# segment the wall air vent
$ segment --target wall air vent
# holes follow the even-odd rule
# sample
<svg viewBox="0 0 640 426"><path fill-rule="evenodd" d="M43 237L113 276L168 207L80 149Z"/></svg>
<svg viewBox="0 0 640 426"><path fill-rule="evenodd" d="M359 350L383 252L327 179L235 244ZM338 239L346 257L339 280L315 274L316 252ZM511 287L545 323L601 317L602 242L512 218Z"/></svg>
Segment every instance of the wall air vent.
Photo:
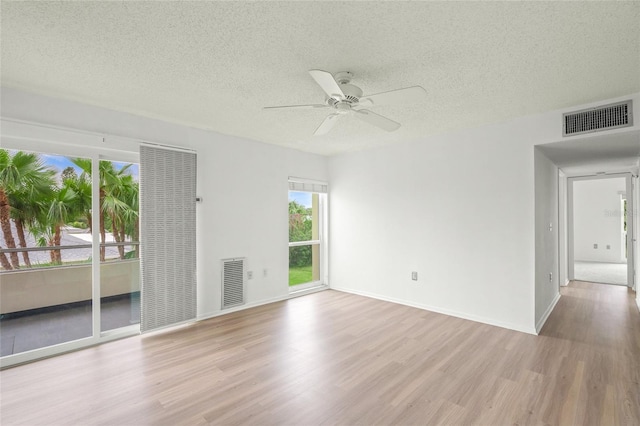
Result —
<svg viewBox="0 0 640 426"><path fill-rule="evenodd" d="M616 128L627 127L633 125L632 100L628 100L621 102L602 106L563 114L563 136L571 136L579 134L608 130Z"/></svg>
<svg viewBox="0 0 640 426"><path fill-rule="evenodd" d="M229 308L235 306L245 304L245 258L233 258L231 259L222 259L222 309Z"/></svg>

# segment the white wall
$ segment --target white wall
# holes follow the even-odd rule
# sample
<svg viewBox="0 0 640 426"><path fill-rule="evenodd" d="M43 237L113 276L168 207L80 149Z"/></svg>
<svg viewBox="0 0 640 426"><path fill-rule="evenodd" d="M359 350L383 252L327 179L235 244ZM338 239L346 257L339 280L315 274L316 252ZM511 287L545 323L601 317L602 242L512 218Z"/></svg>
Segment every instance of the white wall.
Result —
<svg viewBox="0 0 640 426"><path fill-rule="evenodd" d="M634 198L634 239L638 242L638 236L640 233L640 180L637 176L632 179L633 182ZM636 303L640 311L640 309L640 287L638 284L638 272L636 272L634 282L634 289L636 292ZM635 245L634 258L634 266L636 271L640 268L640 251ZM640 167L640 157L637 163Z"/></svg>
<svg viewBox="0 0 640 426"><path fill-rule="evenodd" d="M558 180L558 168L539 150L535 148L534 153L535 217L535 310L536 331L540 331L555 304L559 298L558 278L559 274L559 259L558 222L559 212L558 193L559 189Z"/></svg>
<svg viewBox="0 0 640 426"><path fill-rule="evenodd" d="M573 192L574 260L579 261L590 261L619 263L626 262L623 251L624 247L621 237L621 231L622 213L620 192L625 192L626 184L625 178L608 178L610 179L576 180L573 184ZM597 243L597 249L593 247Z"/></svg>
<svg viewBox="0 0 640 426"><path fill-rule="evenodd" d="M567 228L568 224L567 205L567 176L561 171L559 171L558 184L558 205L559 209L558 220L559 259L559 276L558 278L560 286L567 286L569 281L568 260L568 248L567 244L568 232Z"/></svg>
<svg viewBox="0 0 640 426"><path fill-rule="evenodd" d="M248 285L249 304L278 299L287 296L287 179L289 175L330 181L330 278L332 287L395 301L535 334L536 323L534 154L533 145L561 141L561 110L502 123L329 158L329 174L326 158L205 131L67 101L2 88L2 116L124 136L192 148L198 151L198 192L205 200L198 208L198 253L199 316L218 314L220 303L220 258L246 255L255 277ZM130 142L108 138L102 149L138 151ZM580 106L570 110L631 98L640 104L640 93ZM639 129L640 108L635 108L634 127L612 131L623 132ZM411 281L411 271L419 271L419 281ZM264 267L270 270L265 278L260 272Z"/></svg>
<svg viewBox="0 0 640 426"><path fill-rule="evenodd" d="M254 271L254 278L247 283L247 301L249 305L288 297L288 175L328 181L327 162L325 157L173 124L73 102L39 96L2 87L2 116L12 118L128 137L196 149L198 156L198 193L205 201L198 205L198 315L203 318L220 312L221 275L220 259L231 257L247 257L249 268ZM101 147L106 150L113 149L114 156L119 151L138 151L138 144L109 137ZM51 146L44 142L30 140L29 144L47 150ZM267 277L262 275L266 267ZM69 143L82 143L78 140Z"/></svg>
<svg viewBox="0 0 640 426"><path fill-rule="evenodd" d="M332 287L408 304L518 330L536 333L534 152L533 145L562 141L561 111L554 111L494 125L454 132L405 143L336 156L329 159L331 182L330 278ZM615 131L637 130L640 116L636 108L634 127ZM605 104L614 100L604 100L593 104L574 107L569 110ZM419 273L419 281L411 281L411 270ZM631 96L637 105L640 96L636 94Z"/></svg>

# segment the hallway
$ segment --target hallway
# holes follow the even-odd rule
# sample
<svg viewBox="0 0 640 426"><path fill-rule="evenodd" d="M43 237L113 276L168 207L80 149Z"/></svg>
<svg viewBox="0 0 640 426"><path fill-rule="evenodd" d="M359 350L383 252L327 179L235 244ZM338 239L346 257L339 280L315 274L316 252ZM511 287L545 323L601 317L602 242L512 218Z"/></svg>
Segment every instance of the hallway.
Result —
<svg viewBox="0 0 640 426"><path fill-rule="evenodd" d="M587 261L574 261L574 272L575 280L596 283L611 284L625 286L627 285L627 263L621 263L589 262Z"/></svg>

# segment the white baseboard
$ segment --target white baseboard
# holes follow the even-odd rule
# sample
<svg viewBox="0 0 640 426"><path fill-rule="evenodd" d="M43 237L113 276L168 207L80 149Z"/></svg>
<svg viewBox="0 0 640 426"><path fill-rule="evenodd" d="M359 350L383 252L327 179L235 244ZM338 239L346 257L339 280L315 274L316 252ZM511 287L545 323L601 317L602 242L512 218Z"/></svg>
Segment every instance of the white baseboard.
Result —
<svg viewBox="0 0 640 426"><path fill-rule="evenodd" d="M301 290L299 291L290 292L288 297L289 299L298 297L303 296L314 293L327 290L329 289L329 286L325 285L320 285L322 286L318 286Z"/></svg>
<svg viewBox="0 0 640 426"><path fill-rule="evenodd" d="M560 293L556 293L556 294L553 300L548 307L536 325L536 334L540 334L539 333L559 300L561 296Z"/></svg>
<svg viewBox="0 0 640 426"><path fill-rule="evenodd" d="M243 305L227 309L206 313L198 316L196 321L201 321L235 312L244 310L268 304L282 301L288 299L290 295L283 295L285 296L280 296L250 303Z"/></svg>
<svg viewBox="0 0 640 426"><path fill-rule="evenodd" d="M636 304L640 312L640 298L639 300L636 296Z"/></svg>
<svg viewBox="0 0 640 426"><path fill-rule="evenodd" d="M464 313L442 308L389 297L373 293L334 286L331 286L331 289L344 292L372 298L380 300L404 305L459 318L517 331L529 334L537 334L535 329L514 324L497 321L493 319Z"/></svg>
<svg viewBox="0 0 640 426"><path fill-rule="evenodd" d="M249 303L239 306L223 310L216 311L198 315L195 321L201 321L231 313L248 309L264 305L278 302L322 291L329 289L329 287L325 285L321 286L290 293L286 295L271 298Z"/></svg>

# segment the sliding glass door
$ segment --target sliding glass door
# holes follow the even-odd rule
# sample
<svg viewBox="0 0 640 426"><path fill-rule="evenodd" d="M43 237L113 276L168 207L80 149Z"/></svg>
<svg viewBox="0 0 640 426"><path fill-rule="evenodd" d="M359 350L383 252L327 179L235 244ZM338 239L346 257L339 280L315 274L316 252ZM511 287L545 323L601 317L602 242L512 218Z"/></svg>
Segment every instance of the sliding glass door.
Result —
<svg viewBox="0 0 640 426"><path fill-rule="evenodd" d="M99 170L100 178L100 209L101 213L100 224L100 293L101 331L107 331L140 323L140 255L139 232L140 227L139 216L139 165L134 163L100 160Z"/></svg>
<svg viewBox="0 0 640 426"><path fill-rule="evenodd" d="M1 356L7 356L92 336L92 276L91 272L92 248L90 229L90 214L92 199L90 180L85 180L77 163L85 164L90 170L93 160L86 158L70 158L58 155L14 150L0 150L0 195L2 231L0 237L0 315Z"/></svg>
<svg viewBox="0 0 640 426"><path fill-rule="evenodd" d="M50 152L21 149L0 149L0 346L3 366L34 359L101 341L105 336L139 332L140 312L138 177L137 155L126 153L121 158L52 144Z"/></svg>

